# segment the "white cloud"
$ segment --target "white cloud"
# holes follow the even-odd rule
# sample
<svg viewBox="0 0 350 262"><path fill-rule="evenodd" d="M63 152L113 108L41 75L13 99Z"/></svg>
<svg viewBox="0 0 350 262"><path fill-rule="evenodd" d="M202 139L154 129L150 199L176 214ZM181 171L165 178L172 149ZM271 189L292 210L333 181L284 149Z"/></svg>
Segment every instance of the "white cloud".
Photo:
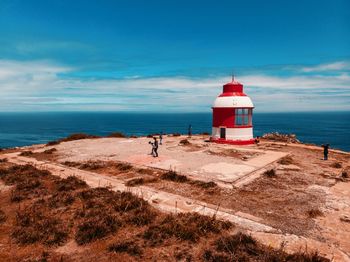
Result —
<svg viewBox="0 0 350 262"><path fill-rule="evenodd" d="M346 70L350 70L350 63L345 61L337 61L339 62L328 63L317 65L316 66L304 67L301 68L301 71L306 72L318 72L333 71Z"/></svg>
<svg viewBox="0 0 350 262"><path fill-rule="evenodd" d="M61 73L68 75L73 68L58 65L49 61L42 61L24 62L0 60L0 111L52 110L107 110L138 111L158 111L162 112L173 111L210 111L210 107L214 99L221 91L223 84L230 80L229 77L201 78L172 77L154 78L143 78L107 79L97 80L62 77ZM326 75L297 75L286 77L258 74L241 76L237 79L244 84L246 93L252 97L258 111L299 111L306 110L310 111L329 110L350 110L350 77L348 73L344 72L332 76Z"/></svg>

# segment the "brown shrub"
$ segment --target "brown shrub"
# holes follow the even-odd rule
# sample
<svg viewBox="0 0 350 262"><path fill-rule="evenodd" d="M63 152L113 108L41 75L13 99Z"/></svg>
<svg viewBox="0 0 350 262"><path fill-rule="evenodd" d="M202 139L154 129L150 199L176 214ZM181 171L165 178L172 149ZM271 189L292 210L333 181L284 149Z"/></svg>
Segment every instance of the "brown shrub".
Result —
<svg viewBox="0 0 350 262"><path fill-rule="evenodd" d="M81 163L77 162L70 161L66 161L61 164L68 166L69 167L77 167L81 166Z"/></svg>
<svg viewBox="0 0 350 262"><path fill-rule="evenodd" d="M335 168L339 168L337 169L342 168L342 164L338 162L335 162L331 164L331 167Z"/></svg>
<svg viewBox="0 0 350 262"><path fill-rule="evenodd" d="M54 194L48 198L48 206L51 208L57 208L72 205L75 200L75 196L70 192L59 192Z"/></svg>
<svg viewBox="0 0 350 262"><path fill-rule="evenodd" d="M80 223L78 225L77 230L75 234L75 238L76 242L80 245L88 243L104 237L114 232L120 227L121 223L117 218L101 208L102 209L95 209L95 211L98 210L98 212L94 212L94 215L89 217L85 219Z"/></svg>
<svg viewBox="0 0 350 262"><path fill-rule="evenodd" d="M282 158L277 162L280 164L285 165L289 165L294 163L294 161L291 156L286 156Z"/></svg>
<svg viewBox="0 0 350 262"><path fill-rule="evenodd" d="M129 180L124 184L127 186L131 187L141 185L145 183L145 179L143 178L136 178L134 179Z"/></svg>
<svg viewBox="0 0 350 262"><path fill-rule="evenodd" d="M128 164L129 163L125 163L119 162L121 163L118 163L114 166L121 171L128 171L132 169L133 168L132 165Z"/></svg>
<svg viewBox="0 0 350 262"><path fill-rule="evenodd" d="M311 209L307 211L307 213L308 217L313 218L315 218L319 216L323 216L323 212L318 209Z"/></svg>
<svg viewBox="0 0 350 262"><path fill-rule="evenodd" d="M20 153L19 156L27 156L25 157L29 156L32 156L34 153L31 151L24 151Z"/></svg>
<svg viewBox="0 0 350 262"><path fill-rule="evenodd" d="M108 248L109 252L124 253L126 253L133 256L138 256L142 255L142 250L140 246L136 243L133 241L129 241L131 240L127 241L111 244Z"/></svg>
<svg viewBox="0 0 350 262"><path fill-rule="evenodd" d="M183 139L181 140L180 140L179 144L182 145L190 145L191 144L187 139Z"/></svg>
<svg viewBox="0 0 350 262"><path fill-rule="evenodd" d="M189 180L186 176L177 174L177 172L172 170L170 170L165 173L161 175L161 179L166 180L168 180L176 182L185 183L183 182L188 182Z"/></svg>
<svg viewBox="0 0 350 262"><path fill-rule="evenodd" d="M146 240L150 241L152 245L155 245L163 242L163 240L172 237L178 238L182 240L186 240L194 242L198 240L202 236L204 236L210 233L220 233L221 231L229 229L233 225L229 222L221 221L211 217L201 215L197 213L182 213L175 215L167 215L159 224L150 226L145 232L143 236Z"/></svg>
<svg viewBox="0 0 350 262"><path fill-rule="evenodd" d="M17 212L16 219L15 227L12 233L12 237L15 238L16 242L22 244L30 244L39 242L40 243L51 246L52 245L59 245L65 242L68 236L68 233L62 220L46 214L50 213L36 206L32 206L26 209L22 211Z"/></svg>
<svg viewBox="0 0 350 262"><path fill-rule="evenodd" d="M129 180L124 184L129 187L130 187L142 185L148 183L150 183L158 181L158 179L156 178L135 178L130 180Z"/></svg>
<svg viewBox="0 0 350 262"><path fill-rule="evenodd" d="M44 154L52 154L58 150L56 148L53 148L43 151Z"/></svg>
<svg viewBox="0 0 350 262"><path fill-rule="evenodd" d="M48 177L50 174L50 172L45 170L40 170L33 166L29 164L25 164L27 165L15 165L8 168L6 168L0 169L0 178L8 185L14 185L28 180Z"/></svg>
<svg viewBox="0 0 350 262"><path fill-rule="evenodd" d="M126 137L123 133L119 132L114 132L110 134L106 137L122 138L125 138Z"/></svg>
<svg viewBox="0 0 350 262"><path fill-rule="evenodd" d="M286 261L292 262L296 261L301 262L328 262L329 260L325 258L321 257L316 253L310 253L312 254L298 252L293 254L289 254L285 253L282 249L275 250L270 247L263 246L250 236L243 233L239 233L229 236L223 236L216 240L213 245L215 249L206 249L203 253L202 257L204 261L274 261Z"/></svg>
<svg viewBox="0 0 350 262"><path fill-rule="evenodd" d="M276 175L276 173L274 169L271 169L266 171L262 174L268 177L275 177Z"/></svg>
<svg viewBox="0 0 350 262"><path fill-rule="evenodd" d="M80 170L81 169L92 170L97 170L105 167L106 165L106 163L102 161L90 161L92 160L88 161L79 165Z"/></svg>
<svg viewBox="0 0 350 262"><path fill-rule="evenodd" d="M15 188L11 192L11 201L14 202L19 202L26 199L30 199L34 197L38 197L47 194L47 191L44 185L37 179L27 179L16 184Z"/></svg>
<svg viewBox="0 0 350 262"><path fill-rule="evenodd" d="M207 133L209 132L203 132L199 134L202 135L206 135L206 136L211 134Z"/></svg>
<svg viewBox="0 0 350 262"><path fill-rule="evenodd" d="M0 163L4 163L8 162L8 159L6 158L2 158L1 160L0 158Z"/></svg>
<svg viewBox="0 0 350 262"><path fill-rule="evenodd" d="M100 136L93 135L82 133L74 133L76 134L72 134L65 138L59 140L57 141L64 142L78 140L85 139L100 138Z"/></svg>
<svg viewBox="0 0 350 262"><path fill-rule="evenodd" d="M54 140L55 141L50 141L45 145L48 146L52 146L60 144L60 141Z"/></svg>
<svg viewBox="0 0 350 262"><path fill-rule="evenodd" d="M1 224L5 222L7 218L4 211L0 209L0 224Z"/></svg>
<svg viewBox="0 0 350 262"><path fill-rule="evenodd" d="M192 184L196 186L200 187L204 189L210 189L218 187L216 186L218 185L214 182L213 181L207 182L196 180L192 181L189 183Z"/></svg>
<svg viewBox="0 0 350 262"><path fill-rule="evenodd" d="M182 135L179 133L173 133L172 136L177 137Z"/></svg>
<svg viewBox="0 0 350 262"><path fill-rule="evenodd" d="M349 176L347 172L345 171L344 170L341 174L341 177L344 178L348 178Z"/></svg>
<svg viewBox="0 0 350 262"><path fill-rule="evenodd" d="M87 186L86 182L80 179L75 176L68 176L67 178L58 180L55 184L57 192L58 191L70 191L79 189L84 188L88 187Z"/></svg>

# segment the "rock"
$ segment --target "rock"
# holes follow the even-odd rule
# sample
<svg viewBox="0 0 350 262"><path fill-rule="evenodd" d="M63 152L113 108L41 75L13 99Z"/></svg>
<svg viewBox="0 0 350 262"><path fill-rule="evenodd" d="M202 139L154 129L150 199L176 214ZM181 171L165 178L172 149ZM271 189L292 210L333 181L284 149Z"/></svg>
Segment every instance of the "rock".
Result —
<svg viewBox="0 0 350 262"><path fill-rule="evenodd" d="M262 136L263 140L264 139L281 142L294 143L302 143L297 139L295 134L281 134L277 132L272 132L274 133L267 133Z"/></svg>
<svg viewBox="0 0 350 262"><path fill-rule="evenodd" d="M340 218L341 221L348 223L350 223L350 215L342 215Z"/></svg>

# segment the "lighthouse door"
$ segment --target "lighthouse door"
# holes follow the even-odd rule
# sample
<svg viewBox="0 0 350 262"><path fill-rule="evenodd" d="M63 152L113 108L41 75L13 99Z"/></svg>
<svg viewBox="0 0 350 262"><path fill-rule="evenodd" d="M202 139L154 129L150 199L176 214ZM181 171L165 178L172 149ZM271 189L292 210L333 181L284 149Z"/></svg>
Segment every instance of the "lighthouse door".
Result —
<svg viewBox="0 0 350 262"><path fill-rule="evenodd" d="M220 138L222 139L226 139L226 128L220 128Z"/></svg>

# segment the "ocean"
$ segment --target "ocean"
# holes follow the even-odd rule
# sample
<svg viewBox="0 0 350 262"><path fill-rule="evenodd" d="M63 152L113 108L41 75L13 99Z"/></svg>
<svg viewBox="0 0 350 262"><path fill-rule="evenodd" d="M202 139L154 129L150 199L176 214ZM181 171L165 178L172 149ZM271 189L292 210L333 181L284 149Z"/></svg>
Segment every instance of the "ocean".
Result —
<svg viewBox="0 0 350 262"><path fill-rule="evenodd" d="M60 138L68 136L69 134L81 132L103 136L116 131L122 132L128 135L144 135L161 132L168 133L174 133L176 132L186 134L188 126L191 123L193 133L211 132L211 113L129 113L95 112L48 112L46 113L0 113L0 148L4 148L29 145L43 143ZM254 136L260 136L265 133L271 132L288 133L296 134L297 138L303 142L318 144L328 143L334 148L350 151L350 112L318 112L316 113L255 113L253 117L254 131Z"/></svg>

